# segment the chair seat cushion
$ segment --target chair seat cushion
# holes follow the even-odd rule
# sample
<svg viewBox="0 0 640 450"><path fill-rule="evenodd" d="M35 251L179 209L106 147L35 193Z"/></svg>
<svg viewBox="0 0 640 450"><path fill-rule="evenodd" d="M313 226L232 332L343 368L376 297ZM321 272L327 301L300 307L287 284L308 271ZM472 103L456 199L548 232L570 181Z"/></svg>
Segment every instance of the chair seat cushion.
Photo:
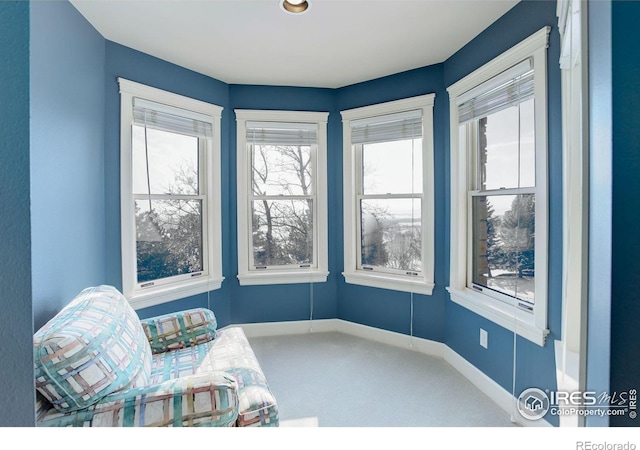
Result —
<svg viewBox="0 0 640 450"><path fill-rule="evenodd" d="M207 372L220 371L227 372L237 380L239 403L238 426L249 426L253 425L268 426L278 426L278 413L276 401L269 388L267 381L256 357L242 329L238 327L226 328L218 331L216 339L196 346L174 350L164 353L153 355L151 374L151 383L161 383L175 378Z"/></svg>
<svg viewBox="0 0 640 450"><path fill-rule="evenodd" d="M212 372L204 374L170 380L160 384L118 391L104 397L97 403L83 410L62 413L53 408L43 411L37 422L38 427L176 427L231 427L236 425L238 408L237 387L235 379L227 372Z"/></svg>
<svg viewBox="0 0 640 450"><path fill-rule="evenodd" d="M120 389L142 386L148 383L151 365L151 350L137 315L124 296L112 286L99 286L85 289L34 335L34 364L37 390L60 412L79 410L94 404L107 395Z"/></svg>

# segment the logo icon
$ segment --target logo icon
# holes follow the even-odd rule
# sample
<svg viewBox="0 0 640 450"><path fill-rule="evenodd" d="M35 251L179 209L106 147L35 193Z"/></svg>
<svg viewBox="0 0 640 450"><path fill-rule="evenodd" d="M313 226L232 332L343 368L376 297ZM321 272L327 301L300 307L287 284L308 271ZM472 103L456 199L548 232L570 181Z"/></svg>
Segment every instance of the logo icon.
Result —
<svg viewBox="0 0 640 450"><path fill-rule="evenodd" d="M523 391L519 396L517 400L517 406L518 410L523 417L529 420L537 420L545 416L549 409L550 403L548 396L545 392L537 388L530 388Z"/></svg>

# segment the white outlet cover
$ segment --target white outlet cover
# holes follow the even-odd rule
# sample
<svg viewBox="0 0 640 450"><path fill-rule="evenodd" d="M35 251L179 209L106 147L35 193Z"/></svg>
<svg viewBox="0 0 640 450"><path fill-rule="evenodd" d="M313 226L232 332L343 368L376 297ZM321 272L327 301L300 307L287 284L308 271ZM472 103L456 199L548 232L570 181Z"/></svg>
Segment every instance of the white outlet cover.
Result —
<svg viewBox="0 0 640 450"><path fill-rule="evenodd" d="M486 330L482 329L480 329L480 345L486 349L487 347L488 349L488 334Z"/></svg>

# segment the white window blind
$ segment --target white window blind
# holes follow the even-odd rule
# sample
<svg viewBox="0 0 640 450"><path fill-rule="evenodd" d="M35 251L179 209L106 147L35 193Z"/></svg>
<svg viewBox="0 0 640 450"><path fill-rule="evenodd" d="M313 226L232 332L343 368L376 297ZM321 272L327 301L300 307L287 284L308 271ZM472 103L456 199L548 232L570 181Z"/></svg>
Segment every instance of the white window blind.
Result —
<svg viewBox="0 0 640 450"><path fill-rule="evenodd" d="M299 145L303 146L317 144L318 139L317 134L317 129L319 127L315 124L297 123L259 122L246 122L246 137L248 143L256 145L291 145L295 146Z"/></svg>
<svg viewBox="0 0 640 450"><path fill-rule="evenodd" d="M527 59L462 95L458 99L458 107L459 123L463 123L480 117L484 117L509 107L514 106L527 100L534 96L534 72L531 59Z"/></svg>
<svg viewBox="0 0 640 450"><path fill-rule="evenodd" d="M422 110L414 110L400 113L397 113L351 121L351 127L352 133L351 140L352 144L375 143L395 141L400 140L422 138Z"/></svg>
<svg viewBox="0 0 640 450"><path fill-rule="evenodd" d="M133 103L133 114L134 124L140 126L202 138L212 138L212 127L211 122L212 118L202 114L177 108L138 98L134 98Z"/></svg>

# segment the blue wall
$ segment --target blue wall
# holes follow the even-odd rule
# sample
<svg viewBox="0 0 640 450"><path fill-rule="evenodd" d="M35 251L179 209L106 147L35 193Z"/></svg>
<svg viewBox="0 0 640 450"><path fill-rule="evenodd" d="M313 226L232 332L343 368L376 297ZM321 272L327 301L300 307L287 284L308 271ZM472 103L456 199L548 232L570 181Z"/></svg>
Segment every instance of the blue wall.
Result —
<svg viewBox="0 0 640 450"><path fill-rule="evenodd" d="M615 1L611 6L612 49L613 153L613 246L611 322L616 325L611 328L610 391L615 392L625 392L631 389L640 390L640 346L637 339L638 321L640 314L640 302L634 293L640 283L640 238L635 231L640 220L640 213L637 207L640 190L640 139L638 119L640 108L640 92L637 87L640 76L640 52L637 25L640 20L640 2L629 2ZM609 418L611 426L638 426L638 419L633 420L626 415Z"/></svg>
<svg viewBox="0 0 640 450"><path fill-rule="evenodd" d="M105 40L78 12L72 5L66 2L33 2L31 8L31 191L33 299L35 330L41 326L85 287L103 283L105 274L104 158L104 76Z"/></svg>
<svg viewBox="0 0 640 450"><path fill-rule="evenodd" d="M519 336L516 341L516 371L515 396L528 387L556 390L554 340L561 338L562 270L562 176L561 95L560 72L558 61L560 47L555 2L525 1L518 4L444 63L444 85L449 86L492 59L545 26L552 26L548 51L548 103L549 201L549 305L548 316L550 333L544 349ZM514 338L512 333L448 300L446 308L446 344L510 392L513 388ZM489 336L489 349L484 349L479 344L479 328L487 329ZM549 415L545 419L554 424L558 423L558 417Z"/></svg>
<svg viewBox="0 0 640 450"><path fill-rule="evenodd" d="M4 2L0 3L0 113L0 228L1 232L0 247L0 305L2 309L0 316L0 340L3 344L0 351L0 380L0 396L3 406L0 410L0 426L31 426L35 423L34 412L35 393L34 388L32 346L31 248L30 242L29 121L29 4L25 2Z"/></svg>
<svg viewBox="0 0 640 450"><path fill-rule="evenodd" d="M119 77L217 105L223 107L221 129L221 155L222 177L221 195L222 199L223 275L228 279L223 282L221 289L185 299L140 310L137 313L143 318L187 308L210 306L215 312L220 326L231 324L230 301L231 284L228 280L235 277L236 269L231 264L231 257L235 252L235 245L230 242L228 238L230 231L228 217L235 213L226 199L230 198L229 179L229 162L230 142L229 121L230 117L229 98L229 86L224 83L113 42L106 41L106 76L102 92L106 102L105 131L105 181L106 241L107 248L106 257L107 265L106 282L121 289L122 285L120 239L120 97L117 79Z"/></svg>

